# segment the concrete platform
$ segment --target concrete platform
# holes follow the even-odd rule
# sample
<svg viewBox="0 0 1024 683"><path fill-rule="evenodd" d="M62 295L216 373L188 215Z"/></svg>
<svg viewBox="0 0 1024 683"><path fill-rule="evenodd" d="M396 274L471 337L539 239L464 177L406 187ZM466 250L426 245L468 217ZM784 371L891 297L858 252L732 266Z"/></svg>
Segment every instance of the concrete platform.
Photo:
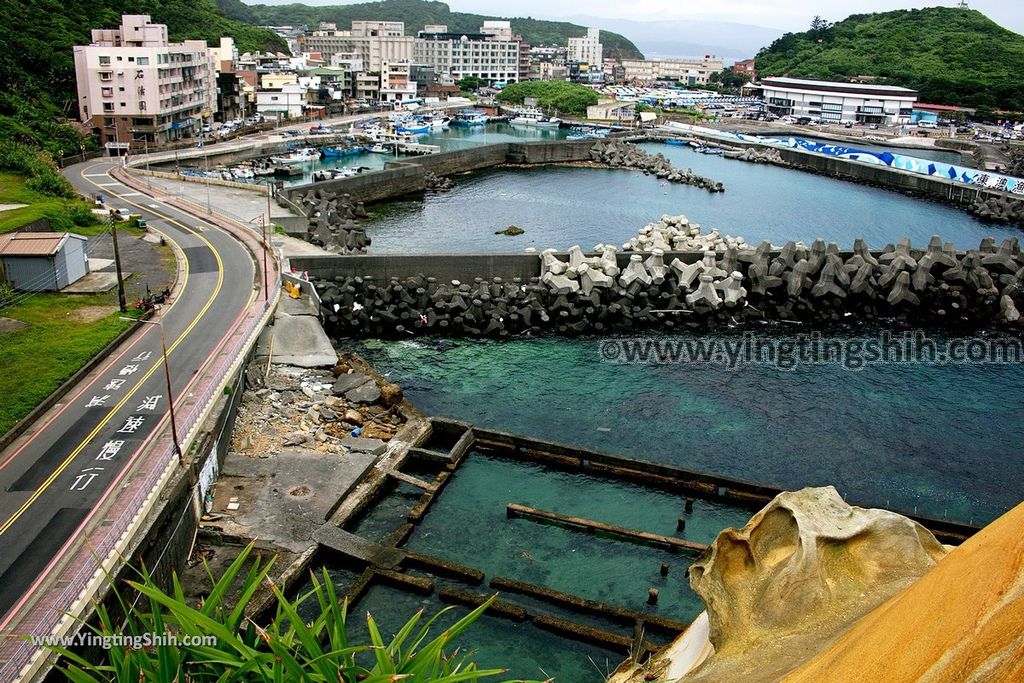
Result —
<svg viewBox="0 0 1024 683"><path fill-rule="evenodd" d="M342 554L365 562L376 567L387 569L392 569L397 567L405 557L405 553L398 549L377 544L362 537L343 530L331 524L326 524L314 532L313 538L320 544Z"/></svg>
<svg viewBox="0 0 1024 683"><path fill-rule="evenodd" d="M325 522L327 516L341 499L345 497L372 465L376 458L367 454L328 455L302 450L288 450L270 458L254 458L233 453L227 455L222 473L217 483L213 512L228 515L229 523L224 525L225 531L294 552L301 552L314 543L313 535ZM238 510L227 510L232 498L237 498Z"/></svg>
<svg viewBox="0 0 1024 683"><path fill-rule="evenodd" d="M70 285L61 290L61 293L68 294L95 294L107 292L117 286L117 280L116 273L112 272L91 272ZM127 280L132 274L125 271L122 275L123 279Z"/></svg>
<svg viewBox="0 0 1024 683"><path fill-rule="evenodd" d="M295 315L279 314L275 320L274 325L265 329L257 344L257 358L266 359L270 354L272 363L291 365L304 368L323 367L332 367L337 364L337 354L318 319L311 315Z"/></svg>
<svg viewBox="0 0 1024 683"><path fill-rule="evenodd" d="M317 316L319 312L315 303L310 296L303 296L298 299L294 299L289 296L283 294L277 309L277 316Z"/></svg>
<svg viewBox="0 0 1024 683"><path fill-rule="evenodd" d="M89 268L90 272L97 272L109 270L114 268L115 262L113 259L99 258L93 258L91 256L88 260Z"/></svg>

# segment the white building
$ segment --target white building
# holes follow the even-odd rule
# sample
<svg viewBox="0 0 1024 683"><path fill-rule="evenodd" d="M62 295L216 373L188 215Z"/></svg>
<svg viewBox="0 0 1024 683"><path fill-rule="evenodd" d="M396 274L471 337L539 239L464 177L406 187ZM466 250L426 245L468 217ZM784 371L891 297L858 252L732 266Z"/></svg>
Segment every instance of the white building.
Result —
<svg viewBox="0 0 1024 683"><path fill-rule="evenodd" d="M433 67L438 75L449 75L456 80L469 76L475 76L489 83L520 81L520 56L522 41L512 36L510 22L487 21L479 33L467 34L448 32L446 26L433 25L426 28L445 30L428 32L424 30L416 37L413 62Z"/></svg>
<svg viewBox="0 0 1024 683"><path fill-rule="evenodd" d="M649 83L660 80L673 80L689 85L700 85L707 84L712 73L719 72L723 70L723 63L721 59L713 55L704 55L703 58L683 59L645 60L622 60L625 81L635 81Z"/></svg>
<svg viewBox="0 0 1024 683"><path fill-rule="evenodd" d="M596 28L588 28L586 37L569 37L568 44L567 60L597 66L603 64L603 47L600 41L600 30Z"/></svg>
<svg viewBox="0 0 1024 683"><path fill-rule="evenodd" d="M269 119L280 118L278 119L298 118L304 114L307 95L307 88L297 83L288 83L274 89L263 89L256 92L256 111Z"/></svg>
<svg viewBox="0 0 1024 683"><path fill-rule="evenodd" d="M216 105L216 81L221 59L232 46L226 45L211 49L203 40L188 40L181 43L168 43L167 25L151 23L149 15L123 15L121 26L116 29L93 29L91 45L73 47L80 119L94 128L103 143L126 143L132 140L160 143L187 137L212 120Z"/></svg>
<svg viewBox="0 0 1024 683"><path fill-rule="evenodd" d="M770 111L780 116L788 115L818 119L828 122L856 122L868 124L897 125L910 122L913 105L917 99L917 91L895 86L835 82L779 77L766 77L761 80L760 85L764 101Z"/></svg>
<svg viewBox="0 0 1024 683"><path fill-rule="evenodd" d="M351 30L338 30L335 24L321 24L319 28L311 33L300 37L300 46L303 51L318 52L325 61L330 62L334 55L340 53L356 56L369 71L380 71L383 61L398 62L413 60L414 37L404 35L404 23L388 21L353 21Z"/></svg>

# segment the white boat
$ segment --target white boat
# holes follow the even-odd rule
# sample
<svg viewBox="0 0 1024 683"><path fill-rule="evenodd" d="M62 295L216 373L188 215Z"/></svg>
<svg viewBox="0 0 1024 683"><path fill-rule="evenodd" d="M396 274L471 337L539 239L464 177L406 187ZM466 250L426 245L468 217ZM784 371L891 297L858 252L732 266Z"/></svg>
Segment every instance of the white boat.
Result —
<svg viewBox="0 0 1024 683"><path fill-rule="evenodd" d="M392 154L394 150L393 145L386 143L378 142L366 147L367 151L371 153Z"/></svg>
<svg viewBox="0 0 1024 683"><path fill-rule="evenodd" d="M556 128L560 126L561 120L557 118L548 116L539 110L535 109L524 109L516 112L509 122L513 125L542 127L547 128Z"/></svg>
<svg viewBox="0 0 1024 683"><path fill-rule="evenodd" d="M423 116L422 121L428 125L431 130L444 130L449 128L450 118L440 113L434 113L432 114Z"/></svg>
<svg viewBox="0 0 1024 683"><path fill-rule="evenodd" d="M471 109L465 109L459 111L451 122L451 125L459 127L485 126L488 120L487 114L482 111Z"/></svg>
<svg viewBox="0 0 1024 683"><path fill-rule="evenodd" d="M271 156L271 161L280 164L299 164L319 159L321 154L319 149L310 147L296 150L288 154L279 156Z"/></svg>

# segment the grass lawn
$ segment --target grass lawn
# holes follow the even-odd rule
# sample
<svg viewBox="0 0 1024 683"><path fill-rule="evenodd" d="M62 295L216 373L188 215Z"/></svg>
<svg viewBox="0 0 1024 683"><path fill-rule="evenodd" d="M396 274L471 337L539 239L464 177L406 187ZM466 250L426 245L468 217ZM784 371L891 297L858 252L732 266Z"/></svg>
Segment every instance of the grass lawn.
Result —
<svg viewBox="0 0 1024 683"><path fill-rule="evenodd" d="M84 199L68 199L46 195L25 188L25 177L10 173L0 173L0 204L27 204L23 207L0 212L0 234L12 231L41 218L48 218L52 230L60 232L70 231L87 236L97 234L105 230L105 225L94 217L91 213L92 206Z"/></svg>
<svg viewBox="0 0 1024 683"><path fill-rule="evenodd" d="M89 296L52 294L37 294L12 307L0 309L0 315L27 323L27 327L0 335L0 407L0 434L5 433L13 424L26 415L48 395L86 363L131 323L119 320L116 292ZM139 312L131 311L127 315L136 316Z"/></svg>

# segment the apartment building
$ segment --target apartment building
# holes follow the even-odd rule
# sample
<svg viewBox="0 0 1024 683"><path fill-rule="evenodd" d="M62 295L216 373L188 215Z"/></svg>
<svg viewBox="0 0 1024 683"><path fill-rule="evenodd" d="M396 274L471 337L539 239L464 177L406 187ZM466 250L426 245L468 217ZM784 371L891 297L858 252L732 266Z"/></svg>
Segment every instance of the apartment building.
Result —
<svg viewBox="0 0 1024 683"><path fill-rule="evenodd" d="M417 83L411 79L409 62L398 62L394 63L386 61L381 66L379 98L381 102L401 102L417 98Z"/></svg>
<svg viewBox="0 0 1024 683"><path fill-rule="evenodd" d="M448 31L448 27L441 25L429 26L419 33L415 43L413 59L414 63L432 66L437 74L448 74L456 80L469 76L475 76L489 83L518 82L525 71L520 69L520 56L523 51L523 40L512 34L510 23L506 21L487 21L479 33L466 34Z"/></svg>
<svg viewBox="0 0 1024 683"><path fill-rule="evenodd" d="M415 38L404 35L404 23L389 21L352 21L352 30L338 30L335 23L322 23L318 29L299 38L299 44L302 51L318 52L325 61L330 62L335 54L351 55L362 62L369 71L380 71L384 61L393 62L408 62L412 60Z"/></svg>
<svg viewBox="0 0 1024 683"><path fill-rule="evenodd" d="M687 85L700 85L707 84L712 73L723 71L723 63L721 58L711 55L704 55L703 58L682 59L644 60L622 60L625 80L649 83L661 80L669 80L681 82Z"/></svg>
<svg viewBox="0 0 1024 683"><path fill-rule="evenodd" d="M603 46L600 42L600 30L596 28L588 28L586 37L570 37L568 41L567 60L571 62L584 63L593 66L601 65L603 61Z"/></svg>
<svg viewBox="0 0 1024 683"><path fill-rule="evenodd" d="M210 47L203 40L188 40L181 43L169 43L166 25L152 23L149 15L124 15L117 29L93 29L90 45L73 47L80 120L92 126L102 143L116 148L133 140L149 143L163 143L191 136L205 123L211 122L217 106L217 73L222 50Z"/></svg>
<svg viewBox="0 0 1024 683"><path fill-rule="evenodd" d="M788 115L818 119L829 122L856 122L868 124L897 125L909 122L918 95L917 91L901 87L855 83L845 83L781 77L769 77L761 79L760 86L763 99L769 111L781 116Z"/></svg>

